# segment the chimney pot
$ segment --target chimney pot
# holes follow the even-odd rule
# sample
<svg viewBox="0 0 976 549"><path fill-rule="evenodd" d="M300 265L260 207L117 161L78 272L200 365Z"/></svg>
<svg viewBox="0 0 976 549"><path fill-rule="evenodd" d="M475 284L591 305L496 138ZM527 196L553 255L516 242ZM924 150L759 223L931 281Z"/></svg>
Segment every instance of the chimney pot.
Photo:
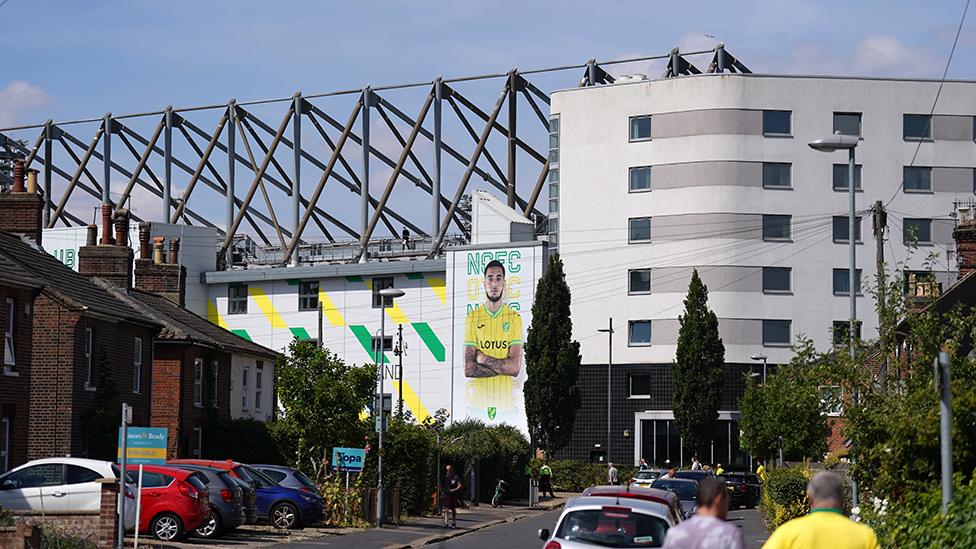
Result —
<svg viewBox="0 0 976 549"><path fill-rule="evenodd" d="M170 242L168 261L169 264L179 264L179 252L180 242L178 238L173 238Z"/></svg>
<svg viewBox="0 0 976 549"><path fill-rule="evenodd" d="M13 183L12 192L19 193L25 192L24 174L25 168L25 160L20 158L14 160L13 165Z"/></svg>
<svg viewBox="0 0 976 549"><path fill-rule="evenodd" d="M147 222L140 223L139 230L140 258L146 260L151 259L152 247L150 242L151 228L151 223Z"/></svg>
<svg viewBox="0 0 976 549"><path fill-rule="evenodd" d="M87 226L86 246L95 246L97 243L97 237L98 229L96 225L92 224L92 225Z"/></svg>
<svg viewBox="0 0 976 549"><path fill-rule="evenodd" d="M159 265L163 263L164 245L165 237L158 236L153 239L153 260L154 264Z"/></svg>
<svg viewBox="0 0 976 549"><path fill-rule="evenodd" d="M34 169L29 169L27 172L27 192L33 194L37 194L37 177L38 171Z"/></svg>
<svg viewBox="0 0 976 549"><path fill-rule="evenodd" d="M129 211L125 209L120 209L116 212L114 226L115 224L115 244L119 246L128 246L129 219L130 217Z"/></svg>
<svg viewBox="0 0 976 549"><path fill-rule="evenodd" d="M112 205L107 203L101 204L102 232L102 236L100 244L105 245L112 245L112 237L111 233L112 229Z"/></svg>

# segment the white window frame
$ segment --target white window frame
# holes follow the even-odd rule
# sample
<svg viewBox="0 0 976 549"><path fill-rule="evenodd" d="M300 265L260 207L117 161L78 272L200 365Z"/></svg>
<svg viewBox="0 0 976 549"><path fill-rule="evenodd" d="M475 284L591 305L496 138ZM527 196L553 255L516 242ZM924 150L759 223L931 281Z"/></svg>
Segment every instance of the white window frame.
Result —
<svg viewBox="0 0 976 549"><path fill-rule="evenodd" d="M16 376L16 358L14 340L14 321L16 309L14 299L8 297L6 300L6 321L4 329L4 366L3 371L5 375Z"/></svg>
<svg viewBox="0 0 976 549"><path fill-rule="evenodd" d="M259 365L256 367L255 374L255 387L254 410L257 411L261 411L261 407L263 378L263 367Z"/></svg>
<svg viewBox="0 0 976 549"><path fill-rule="evenodd" d="M193 384L194 392L194 406L198 408L203 408L203 376L204 378L203 369L203 358L198 358L194 360L194 380Z"/></svg>
<svg viewBox="0 0 976 549"><path fill-rule="evenodd" d="M629 269L627 275L627 285L628 295L648 295L652 293L652 289L651 284L653 284L653 279L649 280L649 288L645 291L637 291L633 290L631 286L632 280L632 276L634 272L646 271L648 273L649 277L653 276L651 272L653 270L650 268L638 268L636 269Z"/></svg>
<svg viewBox="0 0 976 549"><path fill-rule="evenodd" d="M648 347L652 346L653 336L653 321L650 319L637 319L628 321L627 342L628 347ZM633 326L638 323L645 323L645 322L649 324L651 329L651 339L646 342L633 342L632 336Z"/></svg>
<svg viewBox="0 0 976 549"><path fill-rule="evenodd" d="M651 398L650 391L650 374L630 374L628 377L628 398L637 399L647 399ZM643 377L648 377L648 390L647 394L638 394L634 393L633 386L633 378L638 376Z"/></svg>
<svg viewBox="0 0 976 549"><path fill-rule="evenodd" d="M250 368L246 365L242 370L242 410L248 410L248 381Z"/></svg>
<svg viewBox="0 0 976 549"><path fill-rule="evenodd" d="M133 381L132 392L136 394L141 394L141 379L143 359L143 339L138 337L134 338L133 355Z"/></svg>
<svg viewBox="0 0 976 549"><path fill-rule="evenodd" d="M93 381L93 368L92 364L93 344L93 329L87 326L85 329L84 353L85 365L85 381L84 386L86 390L94 391L95 387Z"/></svg>
<svg viewBox="0 0 976 549"><path fill-rule="evenodd" d="M10 420L7 416L0 418L0 473L4 473L8 470L9 460L10 438Z"/></svg>

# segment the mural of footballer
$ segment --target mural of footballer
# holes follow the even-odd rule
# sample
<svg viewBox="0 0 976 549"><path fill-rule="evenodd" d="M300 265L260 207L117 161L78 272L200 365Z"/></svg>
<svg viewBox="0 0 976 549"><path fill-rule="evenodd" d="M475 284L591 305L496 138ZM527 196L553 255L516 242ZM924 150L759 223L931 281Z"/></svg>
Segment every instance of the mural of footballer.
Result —
<svg viewBox="0 0 976 549"><path fill-rule="evenodd" d="M494 420L497 414L508 416L515 411L515 391L521 384L515 380L522 371L522 319L520 313L504 301L506 285L506 274L504 265L495 259L485 266L484 273L485 303L469 311L466 316L464 343L464 376L469 379L466 384L467 407L476 413L476 417L487 415L489 420Z"/></svg>

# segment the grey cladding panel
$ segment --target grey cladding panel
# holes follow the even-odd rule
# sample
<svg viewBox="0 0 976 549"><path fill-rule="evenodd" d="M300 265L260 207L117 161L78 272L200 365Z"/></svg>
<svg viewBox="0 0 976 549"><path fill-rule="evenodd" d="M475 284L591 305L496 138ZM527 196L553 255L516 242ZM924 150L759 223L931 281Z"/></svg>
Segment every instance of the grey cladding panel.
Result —
<svg viewBox="0 0 976 549"><path fill-rule="evenodd" d="M762 292L762 269L754 267L732 266L699 267L699 274L703 282L711 291L736 292ZM693 267L667 267L652 269L652 293L687 293Z"/></svg>
<svg viewBox="0 0 976 549"><path fill-rule="evenodd" d="M653 116L652 135L654 139L698 135L730 134L753 135L762 135L762 112L754 110L722 109L712 109L658 114Z"/></svg>
<svg viewBox="0 0 976 549"><path fill-rule="evenodd" d="M934 167L932 170L932 183L933 191L939 192L970 193L974 192L974 179L973 168L958 168Z"/></svg>
<svg viewBox="0 0 976 549"><path fill-rule="evenodd" d="M973 116L938 115L933 116L932 130L933 140L950 140L971 141L974 139L973 130Z"/></svg>
<svg viewBox="0 0 976 549"><path fill-rule="evenodd" d="M691 187L724 185L731 186L762 187L762 164L758 162L744 162L716 161L714 162L696 162L658 165L653 167L653 179L652 188L656 190Z"/></svg>
<svg viewBox="0 0 976 549"><path fill-rule="evenodd" d="M954 222L953 220L941 219L934 219L932 222L932 241L935 243L944 245L949 244L954 242L953 236ZM945 252L941 250L940 255L944 257Z"/></svg>
<svg viewBox="0 0 976 549"><path fill-rule="evenodd" d="M762 346L762 320L748 319L727 319L719 318L719 334L725 345L751 345ZM677 319L652 320L652 345L677 345L680 324Z"/></svg>
<svg viewBox="0 0 976 549"><path fill-rule="evenodd" d="M708 238L724 238L750 240L762 240L762 216L758 214L711 213L709 214L688 214L653 217L651 224L652 228L651 235L652 242L673 241Z"/></svg>

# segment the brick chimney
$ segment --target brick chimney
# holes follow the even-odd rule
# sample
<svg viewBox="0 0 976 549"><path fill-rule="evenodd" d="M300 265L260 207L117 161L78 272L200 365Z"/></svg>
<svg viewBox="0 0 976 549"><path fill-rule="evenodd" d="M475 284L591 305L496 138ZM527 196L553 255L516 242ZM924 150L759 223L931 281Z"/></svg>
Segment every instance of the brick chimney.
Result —
<svg viewBox="0 0 976 549"><path fill-rule="evenodd" d="M958 270L958 275L960 279L964 277L970 272L976 269L976 212L972 205L958 207L959 222L953 232L953 237L956 243L956 250Z"/></svg>
<svg viewBox="0 0 976 549"><path fill-rule="evenodd" d="M139 237L140 258L135 261L135 287L141 290L157 294L182 307L185 307L186 269L179 262L179 239L174 238L170 241L169 258L165 257L165 237L156 237L150 246L151 224L143 222L140 226Z"/></svg>
<svg viewBox="0 0 976 549"><path fill-rule="evenodd" d="M36 170L29 170L29 176L34 184L32 189L28 190L25 184L25 163L23 159L15 159L13 173L13 188L7 192L0 193L0 230L24 235L40 245L42 240L42 226L41 215L43 200L36 192Z"/></svg>
<svg viewBox="0 0 976 549"><path fill-rule="evenodd" d="M100 244L92 246L90 240L84 246L79 249L78 258L79 273L91 277L99 277L123 288L128 288L132 287L133 262L134 252L128 244L129 220L130 216L128 210L120 209L114 214L114 239L111 233L113 226L113 207L109 204L103 204L101 209L102 217L102 235Z"/></svg>

